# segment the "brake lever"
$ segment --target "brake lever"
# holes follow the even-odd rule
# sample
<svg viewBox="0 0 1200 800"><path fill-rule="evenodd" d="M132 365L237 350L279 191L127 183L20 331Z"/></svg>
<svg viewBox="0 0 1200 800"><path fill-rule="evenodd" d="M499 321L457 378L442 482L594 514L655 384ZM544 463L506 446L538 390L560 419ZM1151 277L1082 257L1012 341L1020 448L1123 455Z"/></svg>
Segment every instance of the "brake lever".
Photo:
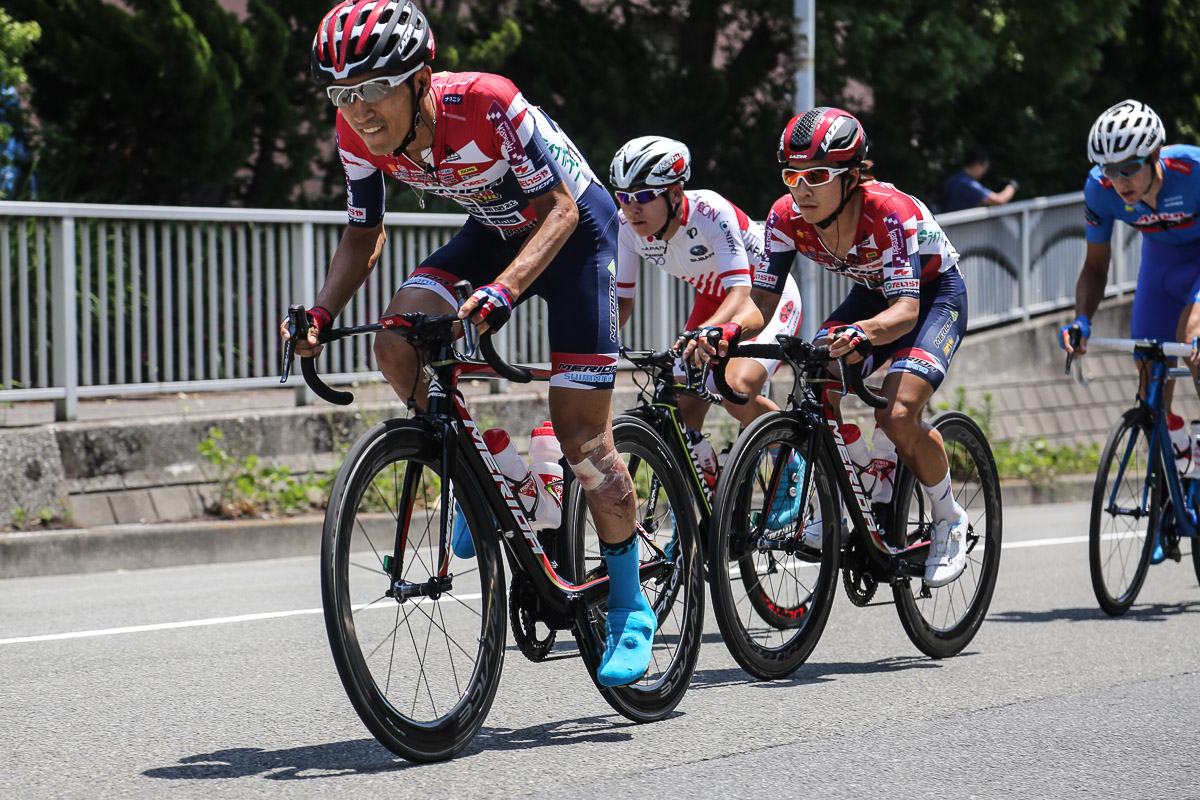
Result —
<svg viewBox="0 0 1200 800"><path fill-rule="evenodd" d="M285 342L283 356L284 360L280 383L287 383L293 364L297 331L306 330L307 321L305 307L297 303L288 307L288 327L289 339Z"/></svg>

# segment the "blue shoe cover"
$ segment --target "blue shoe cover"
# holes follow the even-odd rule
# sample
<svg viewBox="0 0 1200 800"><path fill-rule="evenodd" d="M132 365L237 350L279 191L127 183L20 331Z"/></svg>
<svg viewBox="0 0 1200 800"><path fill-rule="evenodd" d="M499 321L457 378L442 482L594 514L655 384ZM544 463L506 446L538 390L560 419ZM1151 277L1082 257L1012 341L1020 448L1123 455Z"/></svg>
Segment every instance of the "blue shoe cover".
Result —
<svg viewBox="0 0 1200 800"><path fill-rule="evenodd" d="M451 545L454 555L463 559L473 559L476 553L475 548L467 522L460 506L456 503Z"/></svg>
<svg viewBox="0 0 1200 800"><path fill-rule="evenodd" d="M771 530L780 530L794 523L800 515L802 500L799 494L804 479L805 467L803 460L792 452L780 478L779 484L769 510L766 527Z"/></svg>
<svg viewBox="0 0 1200 800"><path fill-rule="evenodd" d="M651 659L653 637L658 621L647 602L644 609L609 609L606 621L606 648L597 676L600 685L606 687L616 687L630 684L640 680L647 670Z"/></svg>
<svg viewBox="0 0 1200 800"><path fill-rule="evenodd" d="M1151 564L1158 564L1164 561L1166 557L1166 555L1162 546L1161 537L1156 534L1154 546L1151 556L1150 561Z"/></svg>

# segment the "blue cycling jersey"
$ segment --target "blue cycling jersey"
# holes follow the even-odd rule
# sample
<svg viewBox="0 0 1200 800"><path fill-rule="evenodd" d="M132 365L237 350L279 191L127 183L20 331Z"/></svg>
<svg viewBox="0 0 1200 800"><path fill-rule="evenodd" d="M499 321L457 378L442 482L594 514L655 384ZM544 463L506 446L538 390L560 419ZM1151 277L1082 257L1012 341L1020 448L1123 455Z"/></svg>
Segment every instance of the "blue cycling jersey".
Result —
<svg viewBox="0 0 1200 800"><path fill-rule="evenodd" d="M1143 201L1131 206L1125 204L1098 166L1094 166L1089 173L1085 187L1086 240L1090 242L1105 243L1110 242L1114 221L1120 220L1140 231L1147 241L1178 246L1192 244L1200 240L1200 147L1191 145L1171 145L1162 148L1160 157L1164 179L1153 208Z"/></svg>

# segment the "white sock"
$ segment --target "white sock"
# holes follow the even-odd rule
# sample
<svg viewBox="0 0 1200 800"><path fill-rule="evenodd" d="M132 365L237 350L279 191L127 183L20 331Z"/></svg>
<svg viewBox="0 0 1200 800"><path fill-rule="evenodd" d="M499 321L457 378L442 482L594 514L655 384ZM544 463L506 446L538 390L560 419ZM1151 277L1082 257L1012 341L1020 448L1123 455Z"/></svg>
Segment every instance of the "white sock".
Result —
<svg viewBox="0 0 1200 800"><path fill-rule="evenodd" d="M948 522L957 521L962 514L962 510L954 499L949 470L945 476L933 486L922 485L931 502L931 518L936 522Z"/></svg>

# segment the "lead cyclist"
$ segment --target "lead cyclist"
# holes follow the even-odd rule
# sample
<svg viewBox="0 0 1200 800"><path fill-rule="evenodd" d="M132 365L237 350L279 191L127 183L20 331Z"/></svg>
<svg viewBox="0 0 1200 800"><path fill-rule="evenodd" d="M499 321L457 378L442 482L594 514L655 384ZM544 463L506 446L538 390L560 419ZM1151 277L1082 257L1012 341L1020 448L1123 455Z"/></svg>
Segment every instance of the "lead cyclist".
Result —
<svg viewBox="0 0 1200 800"><path fill-rule="evenodd" d="M608 193L562 130L506 78L488 73L433 73L434 41L427 19L411 0L347 0L333 7L320 22L312 47L312 72L335 106L338 149L346 178L349 222L311 309L311 325L296 353L310 358L320 354L318 335L358 291L378 261L384 245L384 175L396 178L422 196L425 191L456 200L469 214L466 224L449 242L425 259L394 295L383 316L412 312L456 314L484 331L500 329L518 303L536 294L547 301L553 372L548 403L555 433L592 510L610 576L605 652L597 676L603 686L619 686L638 681L648 668L657 620L641 589L632 480L612 441L611 398L618 350L615 287L616 209ZM382 372L402 401L423 403L426 396L414 349L401 338L382 331L375 339L374 352ZM460 307L451 288L462 278L479 287Z"/></svg>

